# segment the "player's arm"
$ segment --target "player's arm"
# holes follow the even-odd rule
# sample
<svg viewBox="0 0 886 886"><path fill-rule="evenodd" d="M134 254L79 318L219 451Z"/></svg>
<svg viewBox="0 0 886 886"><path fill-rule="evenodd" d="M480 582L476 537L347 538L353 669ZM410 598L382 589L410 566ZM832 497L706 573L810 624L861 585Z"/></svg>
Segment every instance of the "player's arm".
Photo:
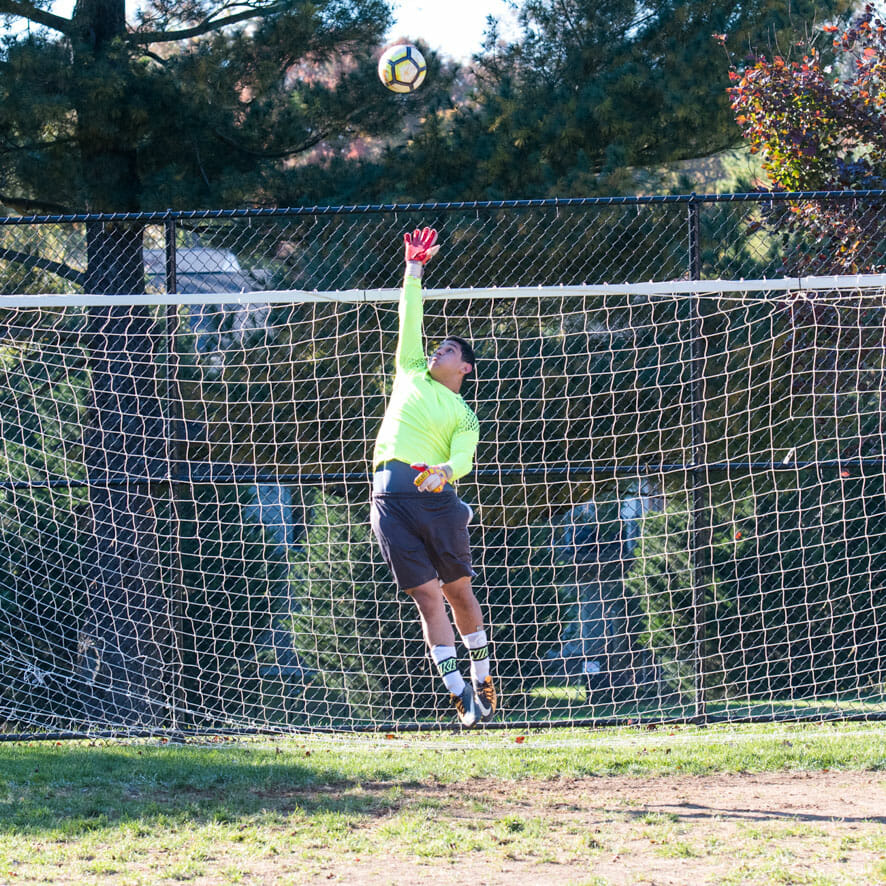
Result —
<svg viewBox="0 0 886 886"><path fill-rule="evenodd" d="M406 271L399 304L399 334L395 360L396 369L414 369L426 365L422 332L423 315L421 281L424 266L440 249L436 244L437 234L435 230L427 227L404 235Z"/></svg>
<svg viewBox="0 0 886 886"><path fill-rule="evenodd" d="M452 472L450 480L457 480L471 472L473 465L474 456L479 439L479 428L476 418L470 412L452 437L450 448L450 458L444 467L449 468Z"/></svg>
<svg viewBox="0 0 886 886"><path fill-rule="evenodd" d="M479 438L479 430L475 418L471 415L456 432L453 436L450 447L450 460L442 465L430 466L423 464L415 464L411 466L419 472L413 483L422 492L439 492L443 490L447 482L452 482L468 474L472 470L474 455Z"/></svg>

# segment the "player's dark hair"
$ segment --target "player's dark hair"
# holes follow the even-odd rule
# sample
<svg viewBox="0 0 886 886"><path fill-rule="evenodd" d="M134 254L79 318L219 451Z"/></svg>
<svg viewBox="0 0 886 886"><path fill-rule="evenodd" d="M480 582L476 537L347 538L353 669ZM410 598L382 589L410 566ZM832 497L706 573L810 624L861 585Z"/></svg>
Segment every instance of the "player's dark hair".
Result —
<svg viewBox="0 0 886 886"><path fill-rule="evenodd" d="M472 346L468 341L461 337L456 335L448 335L444 340L457 343L460 347L462 359L465 362L470 363L474 372L476 371L476 357Z"/></svg>

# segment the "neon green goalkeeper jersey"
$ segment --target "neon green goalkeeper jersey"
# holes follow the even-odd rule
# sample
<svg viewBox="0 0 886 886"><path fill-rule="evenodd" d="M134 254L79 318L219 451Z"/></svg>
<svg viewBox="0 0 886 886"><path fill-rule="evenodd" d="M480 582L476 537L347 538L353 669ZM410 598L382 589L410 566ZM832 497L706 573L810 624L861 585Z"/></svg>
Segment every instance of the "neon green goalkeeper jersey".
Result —
<svg viewBox="0 0 886 886"><path fill-rule="evenodd" d="M399 303L399 339L395 357L395 376L393 388L372 455L375 468L389 460L397 460L408 464L449 465L455 480L470 472L479 436L479 424L476 416L461 396L431 377L425 356L422 331L423 313L421 285L419 279L406 275Z"/></svg>

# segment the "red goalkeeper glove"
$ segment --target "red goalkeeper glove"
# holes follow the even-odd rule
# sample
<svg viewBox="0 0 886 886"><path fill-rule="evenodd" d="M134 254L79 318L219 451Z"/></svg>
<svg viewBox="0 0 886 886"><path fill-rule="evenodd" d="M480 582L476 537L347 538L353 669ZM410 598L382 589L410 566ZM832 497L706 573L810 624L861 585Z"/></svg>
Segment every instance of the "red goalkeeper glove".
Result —
<svg viewBox="0 0 886 886"><path fill-rule="evenodd" d="M421 278L424 265L434 257L440 248L436 243L437 237L437 231L426 226L423 230L416 229L411 233L404 233L405 259L407 266L407 272L412 276Z"/></svg>
<svg viewBox="0 0 886 886"><path fill-rule="evenodd" d="M417 463L410 466L415 470L419 472L417 476L414 480L414 484L420 491L427 492L440 492L444 489L449 478L449 473L444 467L440 466L429 467L426 463Z"/></svg>

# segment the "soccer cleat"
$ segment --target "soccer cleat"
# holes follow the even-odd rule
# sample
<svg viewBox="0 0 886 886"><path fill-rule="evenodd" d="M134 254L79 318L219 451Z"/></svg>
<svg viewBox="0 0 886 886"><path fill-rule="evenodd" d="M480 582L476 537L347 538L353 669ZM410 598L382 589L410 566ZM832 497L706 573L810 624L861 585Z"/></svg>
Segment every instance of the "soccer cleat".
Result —
<svg viewBox="0 0 886 886"><path fill-rule="evenodd" d="M481 713L476 695L473 688L470 684L466 684L460 696L451 693L451 698L458 715L460 722L467 727L472 727L480 720Z"/></svg>
<svg viewBox="0 0 886 886"><path fill-rule="evenodd" d="M497 703L497 699L495 690L491 676L487 676L481 685L474 687L480 713L480 718L481 722L490 722L493 718Z"/></svg>

